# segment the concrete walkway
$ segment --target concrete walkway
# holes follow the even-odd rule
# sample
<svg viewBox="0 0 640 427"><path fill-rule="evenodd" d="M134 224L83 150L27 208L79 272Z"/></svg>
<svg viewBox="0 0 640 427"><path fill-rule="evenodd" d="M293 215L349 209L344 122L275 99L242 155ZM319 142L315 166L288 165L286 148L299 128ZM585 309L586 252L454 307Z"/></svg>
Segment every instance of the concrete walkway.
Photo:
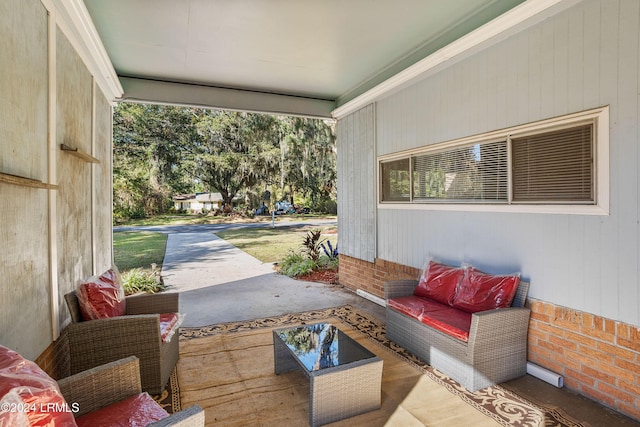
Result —
<svg viewBox="0 0 640 427"><path fill-rule="evenodd" d="M247 320L265 317L350 304L384 318L384 311L381 307L339 286L295 280L275 272L272 263L263 263L210 232L206 232L169 234L162 273L169 292L180 292L180 312L187 314L183 326L195 327L230 321Z"/></svg>

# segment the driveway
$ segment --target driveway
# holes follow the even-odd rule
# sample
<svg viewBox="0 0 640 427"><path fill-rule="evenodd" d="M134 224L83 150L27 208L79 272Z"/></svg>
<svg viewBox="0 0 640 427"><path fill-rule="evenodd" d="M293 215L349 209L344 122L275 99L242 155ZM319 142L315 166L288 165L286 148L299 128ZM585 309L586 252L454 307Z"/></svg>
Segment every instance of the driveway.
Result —
<svg viewBox="0 0 640 427"><path fill-rule="evenodd" d="M264 263L213 234L219 231L244 227L271 227L271 223L220 224L172 226L116 227L114 231L146 230L167 233L168 238L162 273L168 292L180 292L180 311L186 314L183 327L196 327L230 321L247 320L349 304L356 306L384 318L383 308L340 286L295 280L275 272L272 263ZM305 220L301 221L276 221L276 227L289 226L321 226L337 224L336 220Z"/></svg>

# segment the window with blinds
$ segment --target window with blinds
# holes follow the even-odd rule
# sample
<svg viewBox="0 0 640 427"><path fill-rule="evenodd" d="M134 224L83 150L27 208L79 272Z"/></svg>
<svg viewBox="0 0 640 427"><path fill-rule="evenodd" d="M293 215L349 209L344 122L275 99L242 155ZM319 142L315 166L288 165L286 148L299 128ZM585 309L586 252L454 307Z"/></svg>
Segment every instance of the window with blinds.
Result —
<svg viewBox="0 0 640 427"><path fill-rule="evenodd" d="M491 143L475 144L437 153L412 156L413 194L413 200L418 201L476 202L507 201L507 172L508 168L507 159L507 148L506 141Z"/></svg>
<svg viewBox="0 0 640 427"><path fill-rule="evenodd" d="M598 205L598 191L597 182L601 182L601 189L606 190L609 177L598 173L598 163L604 174L608 172L606 165L606 151L602 151L605 161L597 162L598 150L608 150L608 139L604 133L600 134L603 140L598 143L597 132L599 121L604 120L602 129L608 128L608 108L599 109L472 137L413 150L405 155L394 155L380 161L380 202L425 204L530 205L555 206Z"/></svg>
<svg viewBox="0 0 640 427"><path fill-rule="evenodd" d="M594 203L594 162L593 125L589 124L578 127L511 139L512 149L513 202L559 203Z"/></svg>

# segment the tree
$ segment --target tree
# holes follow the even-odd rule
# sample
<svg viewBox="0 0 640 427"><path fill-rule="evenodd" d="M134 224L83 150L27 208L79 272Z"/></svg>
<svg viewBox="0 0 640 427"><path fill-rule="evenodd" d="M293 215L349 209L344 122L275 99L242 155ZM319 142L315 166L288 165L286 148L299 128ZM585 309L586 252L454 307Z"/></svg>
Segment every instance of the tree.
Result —
<svg viewBox="0 0 640 427"><path fill-rule="evenodd" d="M281 192L287 191L292 203L294 196L299 194L315 209L335 196L335 139L331 127L321 120L275 116L263 114L233 112L196 108L120 103L114 110L114 216L116 220L151 215L167 211L172 206L172 195L200 191L220 192L226 207L231 207L233 199L240 193L260 195L271 185L279 183Z"/></svg>
<svg viewBox="0 0 640 427"><path fill-rule="evenodd" d="M275 117L266 115L220 111L206 111L198 122L197 127L201 140L197 153L196 174L209 189L220 192L226 206L231 206L233 198L241 191L252 187L269 179L278 166L277 121Z"/></svg>
<svg viewBox="0 0 640 427"><path fill-rule="evenodd" d="M323 120L293 117L283 119L285 123L286 135L281 145L282 159L282 186L288 185L291 190L292 203L295 192L302 192L303 198L309 199L312 206L316 209L323 203L330 199L335 192L336 172L336 154L335 137L332 127Z"/></svg>
<svg viewBox="0 0 640 427"><path fill-rule="evenodd" d="M126 217L152 215L166 211L171 205L171 197L174 192L186 189L190 186L186 180L183 168L186 163L186 154L193 140L194 132L194 115L191 109L166 106L121 103L114 110L114 212Z"/></svg>

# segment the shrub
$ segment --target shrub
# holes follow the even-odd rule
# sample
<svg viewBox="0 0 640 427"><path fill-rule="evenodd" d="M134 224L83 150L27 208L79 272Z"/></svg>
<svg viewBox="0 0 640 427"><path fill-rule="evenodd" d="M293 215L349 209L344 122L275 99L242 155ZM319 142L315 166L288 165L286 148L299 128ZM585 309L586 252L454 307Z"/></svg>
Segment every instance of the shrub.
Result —
<svg viewBox="0 0 640 427"><path fill-rule="evenodd" d="M279 264L280 272L290 277L294 277L306 274L311 272L317 268L317 263L298 252L290 251L283 261Z"/></svg>
<svg viewBox="0 0 640 427"><path fill-rule="evenodd" d="M135 268L122 273L122 280L126 296L129 295L140 292L152 293L156 293L164 289L163 285L159 283L156 277L156 274L143 271L143 269Z"/></svg>

